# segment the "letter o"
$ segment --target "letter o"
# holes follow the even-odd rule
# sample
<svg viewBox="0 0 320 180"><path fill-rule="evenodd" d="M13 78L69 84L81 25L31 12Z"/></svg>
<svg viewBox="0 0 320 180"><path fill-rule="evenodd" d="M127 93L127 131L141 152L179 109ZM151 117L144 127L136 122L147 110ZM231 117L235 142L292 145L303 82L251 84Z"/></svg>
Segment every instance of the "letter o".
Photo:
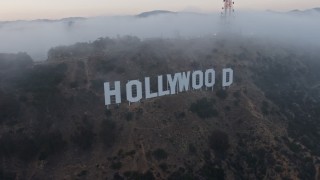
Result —
<svg viewBox="0 0 320 180"><path fill-rule="evenodd" d="M208 69L207 71L206 69L205 76L205 86L209 88L214 86L215 82L215 73L214 69ZM211 80L210 82L210 78L211 76Z"/></svg>
<svg viewBox="0 0 320 180"><path fill-rule="evenodd" d="M138 80L131 80L133 81L129 81L126 85L126 90L127 100L130 102L137 102L141 100L142 98L142 83ZM134 85L136 88L136 97L133 97L133 92L132 92Z"/></svg>
<svg viewBox="0 0 320 180"><path fill-rule="evenodd" d="M198 70L199 71L194 71L192 75L192 87L195 89L201 89L203 85L203 72ZM197 82L197 78L199 78L199 81L197 85Z"/></svg>

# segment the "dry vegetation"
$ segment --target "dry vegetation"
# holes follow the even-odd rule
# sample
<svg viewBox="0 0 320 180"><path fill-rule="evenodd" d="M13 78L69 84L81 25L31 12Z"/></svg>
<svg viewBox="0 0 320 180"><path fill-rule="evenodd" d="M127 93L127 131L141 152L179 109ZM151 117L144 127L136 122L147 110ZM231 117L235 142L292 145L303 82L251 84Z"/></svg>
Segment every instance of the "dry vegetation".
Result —
<svg viewBox="0 0 320 180"><path fill-rule="evenodd" d="M319 179L320 147L318 142L320 138L320 105L319 82L320 54L316 51L247 39L237 39L232 41L214 38L182 39L153 39L141 41L137 38L128 36L116 39L101 38L91 43L79 43L72 46L52 48L48 54L48 61L34 64L27 54L0 54L0 159L0 179L174 179ZM191 91L144 101L129 106L126 102L112 106L108 110L104 105L103 82L118 80L122 82L133 79L141 79L146 76L153 77L163 74L191 70L206 69L214 66L218 75L223 67L232 67L235 72L235 82L230 88L223 90L220 85L222 80L218 77L213 91L207 90ZM156 85L151 86L156 90Z"/></svg>

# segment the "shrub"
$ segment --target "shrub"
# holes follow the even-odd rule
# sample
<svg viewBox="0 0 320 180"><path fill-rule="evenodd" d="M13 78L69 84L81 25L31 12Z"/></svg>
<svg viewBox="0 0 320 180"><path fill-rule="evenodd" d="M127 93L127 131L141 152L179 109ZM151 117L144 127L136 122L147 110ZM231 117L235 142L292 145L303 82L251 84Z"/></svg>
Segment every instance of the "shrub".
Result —
<svg viewBox="0 0 320 180"><path fill-rule="evenodd" d="M283 168L279 165L277 165L275 166L275 170L278 174L279 173L283 172Z"/></svg>
<svg viewBox="0 0 320 180"><path fill-rule="evenodd" d="M218 116L218 112L213 106L214 102L213 100L209 101L207 98L203 98L193 103L192 103L190 108L191 112L196 113L199 117L205 119L203 118L208 118L216 116Z"/></svg>
<svg viewBox="0 0 320 180"><path fill-rule="evenodd" d="M22 160L26 161L30 161L31 160L38 154L39 150L39 145L32 139L28 137L25 136L20 138L15 141L16 145L17 156Z"/></svg>
<svg viewBox="0 0 320 180"><path fill-rule="evenodd" d="M160 160L167 159L168 155L166 151L162 149L159 148L157 149L154 151L153 151L152 155L153 155L155 159L159 161Z"/></svg>
<svg viewBox="0 0 320 180"><path fill-rule="evenodd" d="M116 173L114 173L113 179L116 180L124 180L124 178L122 176L121 177L117 171Z"/></svg>
<svg viewBox="0 0 320 180"><path fill-rule="evenodd" d="M225 173L223 169L219 168L214 165L210 163L206 163L200 170L200 175L205 179L209 179L224 180L225 178Z"/></svg>
<svg viewBox="0 0 320 180"><path fill-rule="evenodd" d="M151 171L147 171L147 172L143 174L136 171L127 171L123 173L125 174L123 175L127 178L125 179L131 180L135 180L139 179L140 180L153 180L155 179L153 173Z"/></svg>
<svg viewBox="0 0 320 180"><path fill-rule="evenodd" d="M28 92L40 92L44 93L56 91L58 83L59 85L65 77L65 74L67 70L67 64L64 63L53 66L51 65L41 66L43 65L36 66L30 71L24 74L24 76L19 79L17 79L17 87L22 89Z"/></svg>
<svg viewBox="0 0 320 180"><path fill-rule="evenodd" d="M238 99L239 99L241 95L241 91L237 91L233 93L233 96Z"/></svg>
<svg viewBox="0 0 320 180"><path fill-rule="evenodd" d="M209 144L210 148L214 150L217 155L224 155L228 149L230 145L229 144L229 139L228 135L224 132L216 130L217 131L213 131L209 137Z"/></svg>
<svg viewBox="0 0 320 180"><path fill-rule="evenodd" d="M22 160L27 161L31 160L40 154L39 160L44 160L49 156L58 153L65 147L66 143L62 138L61 132L57 131L58 132L44 133L37 133L33 136L29 136L25 134L4 134L0 140L0 157L6 157L8 158L13 157L17 157Z"/></svg>
<svg viewBox="0 0 320 180"><path fill-rule="evenodd" d="M93 53L93 48L91 44L87 43L76 43L76 44L69 46L60 46L52 48L48 51L48 59L49 61L63 59L73 57L79 57L88 56Z"/></svg>
<svg viewBox="0 0 320 180"><path fill-rule="evenodd" d="M112 114L111 110L107 109L105 109L105 114L107 117L112 116Z"/></svg>
<svg viewBox="0 0 320 180"><path fill-rule="evenodd" d="M88 171L86 170L82 170L81 172L76 175L79 177L83 177L87 175L88 173Z"/></svg>
<svg viewBox="0 0 320 180"><path fill-rule="evenodd" d="M126 72L126 69L122 67L118 67L117 66L116 71L118 74L122 74Z"/></svg>
<svg viewBox="0 0 320 180"><path fill-rule="evenodd" d="M21 69L32 66L33 62L32 58L26 53L10 54L0 53L0 70L17 69L21 70Z"/></svg>
<svg viewBox="0 0 320 180"><path fill-rule="evenodd" d="M169 166L165 163L161 163L159 166L160 168L163 172L167 171L168 167Z"/></svg>
<svg viewBox="0 0 320 180"><path fill-rule="evenodd" d="M11 171L7 172L3 171L3 168L0 168L0 179L7 180L16 180L17 178L17 174L14 172L9 172Z"/></svg>
<svg viewBox="0 0 320 180"><path fill-rule="evenodd" d="M117 170L121 169L122 165L122 163L120 162L112 162L111 166L109 167L115 170Z"/></svg>
<svg viewBox="0 0 320 180"><path fill-rule="evenodd" d="M175 112L174 114L177 119L182 119L186 116L185 112Z"/></svg>
<svg viewBox="0 0 320 180"><path fill-rule="evenodd" d="M126 115L126 119L127 121L131 121L133 119L134 113L132 112L127 112Z"/></svg>
<svg viewBox="0 0 320 180"><path fill-rule="evenodd" d="M189 144L189 153L193 155L197 153L197 149L196 148L193 144Z"/></svg>
<svg viewBox="0 0 320 180"><path fill-rule="evenodd" d="M91 83L90 88L96 91L100 91L102 92L104 88L103 88L105 80L101 79L93 79L95 80L91 80Z"/></svg>
<svg viewBox="0 0 320 180"><path fill-rule="evenodd" d="M221 89L216 92L216 96L220 98L221 99L226 99L228 95L226 90Z"/></svg>
<svg viewBox="0 0 320 180"><path fill-rule="evenodd" d="M16 141L12 134L6 133L5 135L4 133L0 139L0 157L11 157L15 155L17 149L17 145L15 141Z"/></svg>
<svg viewBox="0 0 320 180"><path fill-rule="evenodd" d="M36 142L40 143L40 155L39 159L42 160L43 160L50 156L51 155L61 152L65 147L67 143L63 140L62 135L60 131L55 131L57 132L53 132L45 134L38 136L39 138Z"/></svg>
<svg viewBox="0 0 320 180"><path fill-rule="evenodd" d="M136 154L136 150L132 150L130 151L125 153L126 156L132 156L132 157Z"/></svg>
<svg viewBox="0 0 320 180"><path fill-rule="evenodd" d="M301 149L299 145L293 142L289 142L288 146L289 148L292 152L297 153L301 151Z"/></svg>
<svg viewBox="0 0 320 180"><path fill-rule="evenodd" d="M103 144L107 147L112 147L113 143L114 144L116 136L115 134L116 132L116 125L114 121L110 120L103 120L100 126L101 128L99 133L100 137L102 140Z"/></svg>
<svg viewBox="0 0 320 180"><path fill-rule="evenodd" d="M269 105L267 101L263 101L262 104L261 110L264 115L268 115L269 113Z"/></svg>
<svg viewBox="0 0 320 180"><path fill-rule="evenodd" d="M114 61L113 59L109 60L105 60L99 59L96 61L95 68L95 70L98 72L105 74L106 74L115 70L116 68L115 63L114 65Z"/></svg>
<svg viewBox="0 0 320 180"><path fill-rule="evenodd" d="M179 179L187 180L191 180L196 179L192 173L188 172L186 173L182 170L181 169L183 168L180 168L180 169L176 171L171 174L170 175L167 179L170 180L179 180L177 179L181 180Z"/></svg>
<svg viewBox="0 0 320 180"><path fill-rule="evenodd" d="M114 43L112 39L108 38L99 38L92 43L93 47L96 52L102 51L107 48L108 45L112 45Z"/></svg>
<svg viewBox="0 0 320 180"><path fill-rule="evenodd" d="M90 149L93 143L95 136L95 134L93 132L91 127L83 126L81 126L77 128L77 132L74 133L71 138L72 142L74 143L81 148L81 149L86 150Z"/></svg>
<svg viewBox="0 0 320 180"><path fill-rule="evenodd" d="M1 91L0 93L0 123L5 120L14 118L18 116L20 112L20 105L19 103L13 95L9 94L1 94Z"/></svg>

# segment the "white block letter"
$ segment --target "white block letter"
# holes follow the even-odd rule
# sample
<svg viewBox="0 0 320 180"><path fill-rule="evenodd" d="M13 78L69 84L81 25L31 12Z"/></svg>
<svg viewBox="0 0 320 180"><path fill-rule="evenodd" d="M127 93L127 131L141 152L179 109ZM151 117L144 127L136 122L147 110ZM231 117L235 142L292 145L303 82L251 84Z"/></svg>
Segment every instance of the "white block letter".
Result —
<svg viewBox="0 0 320 180"><path fill-rule="evenodd" d="M195 89L201 89L203 85L203 72L201 71L194 71L192 75L192 87ZM197 81L198 78L198 83Z"/></svg>
<svg viewBox="0 0 320 180"><path fill-rule="evenodd" d="M233 82L233 70L230 68L225 68L227 69L223 69L223 76L222 85L223 87L230 86Z"/></svg>
<svg viewBox="0 0 320 180"><path fill-rule="evenodd" d="M138 80L131 80L133 81L129 81L126 85L126 89L127 99L129 102L137 102L141 100L142 98L142 83ZM136 93L136 97L133 97L133 93ZM136 88L133 88L134 87Z"/></svg>
<svg viewBox="0 0 320 180"><path fill-rule="evenodd" d="M157 97L159 95L155 92L156 93L151 93L150 86L150 78L149 77L145 77L145 93L146 99Z"/></svg>
<svg viewBox="0 0 320 180"><path fill-rule="evenodd" d="M111 103L111 96L115 96L116 100L117 105L118 104L121 103L121 94L120 85L120 81L116 81L115 83L115 87L114 90L111 90L110 88L110 84L109 82L105 82L104 85L105 101L105 105L110 105Z"/></svg>
<svg viewBox="0 0 320 180"><path fill-rule="evenodd" d="M185 90L186 91L190 90L189 89L190 75L190 71L188 71L187 74L184 72L180 75L179 80L179 91L181 92Z"/></svg>
<svg viewBox="0 0 320 180"><path fill-rule="evenodd" d="M215 73L214 69L208 69L207 71L206 69L205 76L205 86L208 88L213 87L215 83Z"/></svg>
<svg viewBox="0 0 320 180"><path fill-rule="evenodd" d="M159 96L162 96L170 94L169 90L163 91L163 76L161 75L159 76L158 77L158 90Z"/></svg>
<svg viewBox="0 0 320 180"><path fill-rule="evenodd" d="M172 75L168 74L167 73L167 78L170 88L170 92L171 94L175 94L176 93L176 89L178 77L180 80L181 75L180 73L176 73L174 76L173 80L172 77Z"/></svg>

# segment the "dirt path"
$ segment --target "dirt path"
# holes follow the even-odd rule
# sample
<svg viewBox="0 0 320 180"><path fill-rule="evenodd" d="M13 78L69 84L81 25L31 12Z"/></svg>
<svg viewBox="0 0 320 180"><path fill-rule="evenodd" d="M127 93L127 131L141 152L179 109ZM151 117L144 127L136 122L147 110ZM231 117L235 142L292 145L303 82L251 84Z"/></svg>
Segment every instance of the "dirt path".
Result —
<svg viewBox="0 0 320 180"><path fill-rule="evenodd" d="M320 165L316 165L316 173L315 180L320 180Z"/></svg>
<svg viewBox="0 0 320 180"><path fill-rule="evenodd" d="M86 79L87 80L86 83L87 81L86 85L86 89L89 90L90 86L89 70L88 64L88 60L86 60L88 59L84 60L85 67L84 65L85 69Z"/></svg>

